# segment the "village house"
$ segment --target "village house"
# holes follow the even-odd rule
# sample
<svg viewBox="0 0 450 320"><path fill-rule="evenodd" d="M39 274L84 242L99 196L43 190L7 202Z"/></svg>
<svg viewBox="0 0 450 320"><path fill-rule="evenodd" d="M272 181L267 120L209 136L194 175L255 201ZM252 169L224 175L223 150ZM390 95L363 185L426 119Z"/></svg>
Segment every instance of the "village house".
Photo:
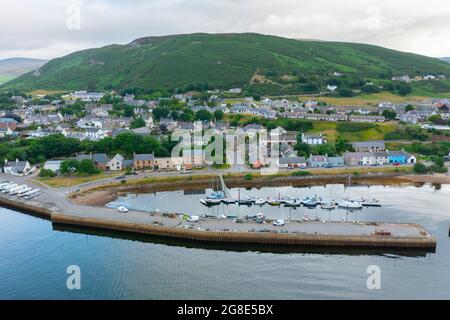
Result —
<svg viewBox="0 0 450 320"><path fill-rule="evenodd" d="M404 151L388 151L388 160L390 164L415 164L417 160L415 156Z"/></svg>
<svg viewBox="0 0 450 320"><path fill-rule="evenodd" d="M353 148L356 152L381 152L386 150L385 147L385 142L383 141L378 141L374 140L372 141L355 142L351 144Z"/></svg>
<svg viewBox="0 0 450 320"><path fill-rule="evenodd" d="M80 91L76 91L70 94L70 99L73 100L80 100L86 102L97 102L102 99L104 95L103 93L95 92Z"/></svg>
<svg viewBox="0 0 450 320"><path fill-rule="evenodd" d="M96 167L100 169L101 170L105 170L107 169L107 165L109 161L107 154L103 153L96 153L94 154L90 153L88 154L77 154L75 159L78 161L89 160L93 161Z"/></svg>
<svg viewBox="0 0 450 320"><path fill-rule="evenodd" d="M195 149L191 150L183 149L183 157L182 155L183 161L183 167L187 169L198 168L203 167L205 163L204 154L202 149Z"/></svg>
<svg viewBox="0 0 450 320"><path fill-rule="evenodd" d="M380 165L384 165L389 163L388 156L387 152L346 152L344 155L344 161L346 165L351 166L361 166Z"/></svg>
<svg viewBox="0 0 450 320"><path fill-rule="evenodd" d="M281 168L298 168L303 169L307 167L307 162L306 158L302 157L292 156L294 157L287 157L279 158L278 161L278 167Z"/></svg>
<svg viewBox="0 0 450 320"><path fill-rule="evenodd" d="M27 161L20 161L17 159L14 161L8 161L6 158L5 161L3 171L6 174L21 176L24 176L29 174L35 170L35 168L30 166L32 165Z"/></svg>
<svg viewBox="0 0 450 320"><path fill-rule="evenodd" d="M154 160L154 166L155 170L172 171L180 171L183 167L183 157L156 157Z"/></svg>
<svg viewBox="0 0 450 320"><path fill-rule="evenodd" d="M323 134L315 135L307 135L303 133L302 134L302 142L307 144L310 145L320 145L326 143L327 141Z"/></svg>
<svg viewBox="0 0 450 320"><path fill-rule="evenodd" d="M46 162L44 165L43 169L48 170L49 170L55 173L59 173L60 171L62 161L60 160L48 160L50 161L46 161Z"/></svg>
<svg viewBox="0 0 450 320"><path fill-rule="evenodd" d="M411 110L404 114L400 115L399 120L406 123L411 124L417 124L419 121L419 117L417 111L413 110Z"/></svg>
<svg viewBox="0 0 450 320"><path fill-rule="evenodd" d="M17 125L18 123L15 119L11 118L0 118L0 128L7 128L13 131L14 131L17 129Z"/></svg>
<svg viewBox="0 0 450 320"><path fill-rule="evenodd" d="M155 160L154 154L134 154L133 159L133 166L135 170L152 169L154 168L154 158Z"/></svg>
<svg viewBox="0 0 450 320"><path fill-rule="evenodd" d="M315 168L326 167L328 164L328 156L320 155L310 155L310 156L307 161L309 167Z"/></svg>
<svg viewBox="0 0 450 320"><path fill-rule="evenodd" d="M124 160L124 158L122 155L118 154L116 154L113 158L108 161L106 165L107 168L112 171L119 171L123 169L124 168L123 164Z"/></svg>
<svg viewBox="0 0 450 320"><path fill-rule="evenodd" d="M328 157L328 161L327 166L330 167L340 167L344 166L345 162L343 157Z"/></svg>
<svg viewBox="0 0 450 320"><path fill-rule="evenodd" d="M354 122L367 122L371 123L378 122L385 122L385 120L386 120L384 116L379 116L361 115L350 115L349 117L349 121Z"/></svg>

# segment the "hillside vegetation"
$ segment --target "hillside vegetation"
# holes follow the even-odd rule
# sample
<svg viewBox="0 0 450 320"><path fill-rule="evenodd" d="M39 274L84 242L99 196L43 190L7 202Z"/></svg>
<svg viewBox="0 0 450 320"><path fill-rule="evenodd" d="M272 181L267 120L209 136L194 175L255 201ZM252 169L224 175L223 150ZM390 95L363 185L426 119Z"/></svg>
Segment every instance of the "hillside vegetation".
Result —
<svg viewBox="0 0 450 320"><path fill-rule="evenodd" d="M275 93L294 94L319 91L317 77L327 80L333 72L337 72L372 80L390 79L394 75L410 74L411 75L432 73L450 76L450 65L438 59L430 58L414 54L400 52L376 46L363 44L315 41L302 41L258 34L189 34L181 35L141 38L126 45L111 45L106 47L76 52L64 57L52 60L36 72L31 72L5 84L3 88L28 91L39 90L62 90L93 89L100 90L133 88L156 89L172 89L183 88L187 90L198 87L228 89L232 87L247 87L249 93Z"/></svg>

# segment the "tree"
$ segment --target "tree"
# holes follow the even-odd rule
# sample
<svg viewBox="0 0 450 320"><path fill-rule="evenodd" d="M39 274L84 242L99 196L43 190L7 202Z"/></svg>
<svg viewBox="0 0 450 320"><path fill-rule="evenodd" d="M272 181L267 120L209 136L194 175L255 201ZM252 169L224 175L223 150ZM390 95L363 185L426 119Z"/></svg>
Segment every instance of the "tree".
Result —
<svg viewBox="0 0 450 320"><path fill-rule="evenodd" d="M391 110L385 109L382 113L382 114L386 119L391 120L395 120L397 114L396 113L396 112Z"/></svg>
<svg viewBox="0 0 450 320"><path fill-rule="evenodd" d="M435 124L439 124L442 123L442 119L441 115L437 114L433 114L435 115L431 115L428 119L428 121L429 121Z"/></svg>
<svg viewBox="0 0 450 320"><path fill-rule="evenodd" d="M212 115L209 111L202 109L204 110L199 110L195 115L195 119L201 121L210 121L212 119Z"/></svg>
<svg viewBox="0 0 450 320"><path fill-rule="evenodd" d="M214 113L214 117L216 121L220 121L222 120L224 116L224 112L221 110L216 110Z"/></svg>
<svg viewBox="0 0 450 320"><path fill-rule="evenodd" d="M379 93L380 91L379 87L371 84L366 84L360 88L364 92L369 94L374 93Z"/></svg>
<svg viewBox="0 0 450 320"><path fill-rule="evenodd" d="M412 92L412 87L408 84L405 82L397 82L395 85L395 89L398 94L404 96Z"/></svg>
<svg viewBox="0 0 450 320"><path fill-rule="evenodd" d="M315 148L315 152L320 155L336 156L336 149L334 144L330 143L324 143L326 144L319 145Z"/></svg>
<svg viewBox="0 0 450 320"><path fill-rule="evenodd" d="M130 117L134 116L134 110L133 106L127 105L124 108L124 116L126 117Z"/></svg>
<svg viewBox="0 0 450 320"><path fill-rule="evenodd" d="M342 88L338 88L338 90L337 90L340 96L345 97L352 97L354 95L352 90L348 88L344 87L340 87Z"/></svg>
<svg viewBox="0 0 450 320"><path fill-rule="evenodd" d="M416 109L415 108L413 105L409 104L405 107L405 112L411 111Z"/></svg>
<svg viewBox="0 0 450 320"><path fill-rule="evenodd" d="M311 152L311 146L305 143L301 142L301 139L299 144L298 142L294 147L300 157L301 156L308 157Z"/></svg>
<svg viewBox="0 0 450 320"><path fill-rule="evenodd" d="M338 138L338 139L335 144L336 153L341 154L347 151L352 151L353 149L352 145L346 140L343 138Z"/></svg>
<svg viewBox="0 0 450 320"><path fill-rule="evenodd" d="M145 120L141 117L139 117L135 119L131 122L131 127L132 129L141 128L146 126Z"/></svg>
<svg viewBox="0 0 450 320"><path fill-rule="evenodd" d="M90 175L92 174L96 174L100 173L100 169L97 168L92 160L88 159L83 159L79 164L77 169L77 173L82 174Z"/></svg>
<svg viewBox="0 0 450 320"><path fill-rule="evenodd" d="M422 163L416 163L413 168L413 171L418 174L424 174L428 173L428 168Z"/></svg>
<svg viewBox="0 0 450 320"><path fill-rule="evenodd" d="M162 107L157 107L153 109L152 113L155 120L161 120L159 119L168 117L170 112L168 108Z"/></svg>
<svg viewBox="0 0 450 320"><path fill-rule="evenodd" d="M65 175L69 175L77 171L79 164L80 163L76 160L71 159L69 160L65 160L61 162L60 170L61 174Z"/></svg>

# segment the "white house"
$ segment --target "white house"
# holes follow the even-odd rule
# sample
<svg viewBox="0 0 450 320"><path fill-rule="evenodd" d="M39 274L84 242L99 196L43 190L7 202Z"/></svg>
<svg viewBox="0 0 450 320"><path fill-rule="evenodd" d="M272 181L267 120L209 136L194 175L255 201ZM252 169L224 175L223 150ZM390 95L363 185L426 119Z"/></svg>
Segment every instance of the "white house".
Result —
<svg viewBox="0 0 450 320"><path fill-rule="evenodd" d="M303 132L302 134L302 142L311 145L320 145L326 143L327 141L323 134L317 135L305 135Z"/></svg>
<svg viewBox="0 0 450 320"><path fill-rule="evenodd" d="M336 85L327 85L327 90L331 91L332 92L336 91L337 87Z"/></svg>
<svg viewBox="0 0 450 320"><path fill-rule="evenodd" d="M33 166L33 169L28 161L19 161L17 158L16 161L8 161L6 158L4 168L3 170L5 174L8 174L22 176L27 175L36 169Z"/></svg>
<svg viewBox="0 0 450 320"><path fill-rule="evenodd" d="M58 160L50 160L52 161L47 161L44 165L43 169L53 171L51 172L55 172L55 173L60 171L62 161Z"/></svg>
<svg viewBox="0 0 450 320"><path fill-rule="evenodd" d="M118 171L122 170L123 166L124 158L122 155L118 154L116 154L113 158L108 161L107 166L111 171Z"/></svg>

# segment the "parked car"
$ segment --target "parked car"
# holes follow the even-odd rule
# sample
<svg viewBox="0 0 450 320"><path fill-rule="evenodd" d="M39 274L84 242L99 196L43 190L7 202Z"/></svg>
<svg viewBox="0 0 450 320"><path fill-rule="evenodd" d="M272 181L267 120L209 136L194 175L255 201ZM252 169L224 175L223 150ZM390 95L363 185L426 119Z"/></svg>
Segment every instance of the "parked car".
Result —
<svg viewBox="0 0 450 320"><path fill-rule="evenodd" d="M121 179L125 179L125 175L119 175L121 176L117 176L114 178L120 180Z"/></svg>

